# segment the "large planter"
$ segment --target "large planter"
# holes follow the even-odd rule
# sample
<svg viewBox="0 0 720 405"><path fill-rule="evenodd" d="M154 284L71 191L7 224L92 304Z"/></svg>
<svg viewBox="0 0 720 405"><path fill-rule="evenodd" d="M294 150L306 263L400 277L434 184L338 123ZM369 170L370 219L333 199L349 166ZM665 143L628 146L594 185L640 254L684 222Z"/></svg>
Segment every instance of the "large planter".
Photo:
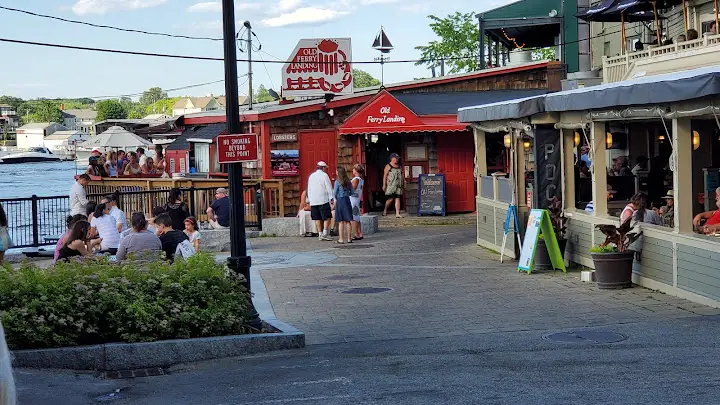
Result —
<svg viewBox="0 0 720 405"><path fill-rule="evenodd" d="M591 253L595 267L595 273L598 286L601 289L621 289L631 287L632 281L632 274L633 262L635 251L627 251L625 252L603 253Z"/></svg>
<svg viewBox="0 0 720 405"><path fill-rule="evenodd" d="M535 257L533 263L533 271L542 271L555 270L551 262L545 241L544 239L538 239L538 241L535 253ZM565 249L567 244L567 239L559 239L558 243L561 254L564 258Z"/></svg>

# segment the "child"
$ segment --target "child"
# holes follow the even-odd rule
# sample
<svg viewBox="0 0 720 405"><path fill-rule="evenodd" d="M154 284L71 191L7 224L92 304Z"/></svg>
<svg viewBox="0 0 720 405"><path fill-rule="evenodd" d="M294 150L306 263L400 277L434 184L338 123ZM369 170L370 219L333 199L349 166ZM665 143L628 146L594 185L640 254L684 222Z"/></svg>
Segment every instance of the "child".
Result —
<svg viewBox="0 0 720 405"><path fill-rule="evenodd" d="M188 237L189 242L193 244L196 252L200 252L200 243L201 235L199 231L198 223L195 217L187 217L184 222L185 228L184 232Z"/></svg>

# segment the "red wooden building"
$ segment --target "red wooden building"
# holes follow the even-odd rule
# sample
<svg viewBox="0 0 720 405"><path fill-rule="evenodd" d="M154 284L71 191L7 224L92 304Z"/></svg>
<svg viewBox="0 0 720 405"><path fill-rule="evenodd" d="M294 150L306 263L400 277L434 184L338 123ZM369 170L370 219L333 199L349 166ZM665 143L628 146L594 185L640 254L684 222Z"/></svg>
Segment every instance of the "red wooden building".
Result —
<svg viewBox="0 0 720 405"><path fill-rule="evenodd" d="M332 167L343 165L348 169L355 163L365 164L367 173L364 200L367 208L374 209L382 198L382 172L390 154L401 154L406 181L404 207L411 215L417 211L417 178L420 173L444 173L447 181L447 207L449 212L470 212L475 210L474 143L471 128L457 122L457 109L461 107L497 102L560 90L565 68L558 62L540 62L514 67L490 69L478 72L421 80L358 91L352 95L338 96L330 100L320 99L258 106L255 110L241 112L242 126L259 134L261 158L256 167L250 166L247 172L257 178L274 178L271 163L271 151L299 151L299 174L283 176L285 215L295 215L307 178L321 159ZM190 152L196 155L203 147L196 147L200 140L187 131L202 131L201 127L225 122L224 111L188 114L180 121L187 128L179 139L168 147L168 156L184 154L191 161ZM178 159L175 164L175 172L181 169ZM208 157L215 147L208 144Z"/></svg>

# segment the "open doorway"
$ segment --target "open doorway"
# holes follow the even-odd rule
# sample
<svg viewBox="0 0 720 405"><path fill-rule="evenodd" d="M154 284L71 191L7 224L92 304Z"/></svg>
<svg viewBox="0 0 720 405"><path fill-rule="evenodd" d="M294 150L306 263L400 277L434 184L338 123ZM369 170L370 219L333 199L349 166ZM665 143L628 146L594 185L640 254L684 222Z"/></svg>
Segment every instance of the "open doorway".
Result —
<svg viewBox="0 0 720 405"><path fill-rule="evenodd" d="M366 141L365 154L366 170L365 189L367 193L366 200L370 211L382 211L385 201L385 196L382 188L383 184L384 168L388 164L390 155L396 153L402 156L402 136L399 134L375 134L367 136Z"/></svg>

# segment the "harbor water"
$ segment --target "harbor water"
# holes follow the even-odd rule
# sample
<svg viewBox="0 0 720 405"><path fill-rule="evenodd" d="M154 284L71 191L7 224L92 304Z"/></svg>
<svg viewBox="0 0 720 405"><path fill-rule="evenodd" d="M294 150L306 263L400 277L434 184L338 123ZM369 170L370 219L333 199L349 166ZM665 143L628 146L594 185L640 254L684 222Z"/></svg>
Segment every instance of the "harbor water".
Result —
<svg viewBox="0 0 720 405"><path fill-rule="evenodd" d="M67 196L73 183L76 172L75 162L44 162L40 163L12 164L0 164L0 199L21 198L31 197L32 195L43 196ZM78 167L78 173L84 172L85 167Z"/></svg>

